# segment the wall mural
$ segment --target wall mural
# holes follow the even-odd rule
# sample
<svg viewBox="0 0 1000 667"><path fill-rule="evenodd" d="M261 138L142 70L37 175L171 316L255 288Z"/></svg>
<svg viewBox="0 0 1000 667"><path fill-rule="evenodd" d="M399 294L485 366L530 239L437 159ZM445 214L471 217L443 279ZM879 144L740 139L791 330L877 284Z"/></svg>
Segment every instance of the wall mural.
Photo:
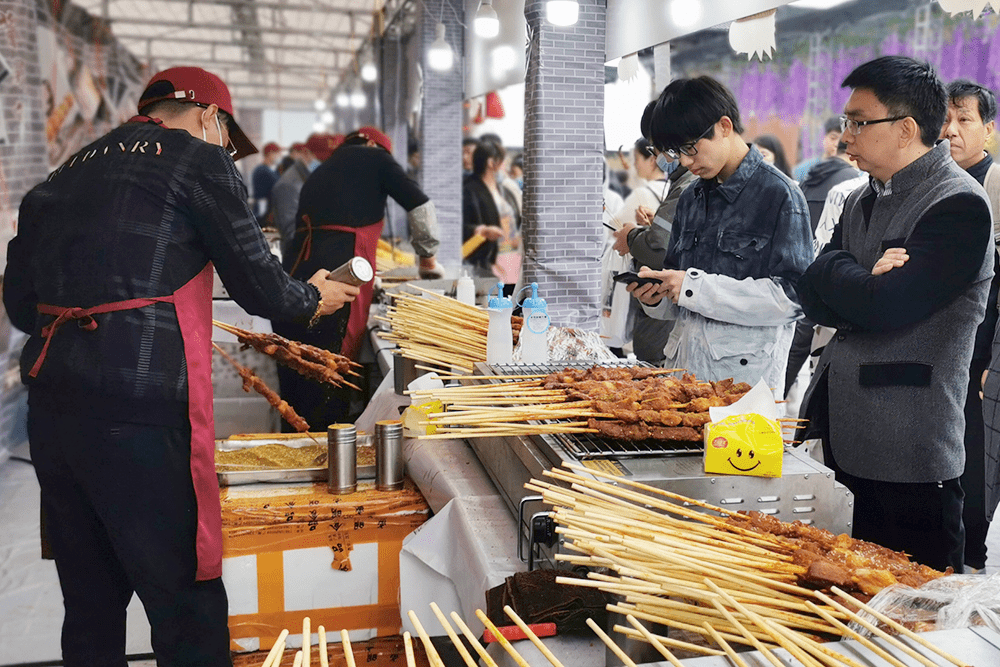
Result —
<svg viewBox="0 0 1000 667"><path fill-rule="evenodd" d="M118 51L97 40L91 43L60 28L58 32L46 26L38 26L37 33L49 168L53 169L86 144L98 138L134 115L136 102L141 92L145 76L134 60L125 61L117 57Z"/></svg>
<svg viewBox="0 0 1000 667"><path fill-rule="evenodd" d="M708 58L675 66L677 76L713 75L726 83L736 95L742 112L749 125L774 127L778 123L801 128L801 147L806 157L816 156L819 146L817 130L828 116L840 115L851 91L840 87L841 82L857 66L880 55L906 55L929 61L946 83L957 78L967 78L1000 93L1000 16L993 13L974 21L968 13L952 19L935 6L930 13L921 15L919 10L878 16L852 26L830 26L824 32L781 41L773 61L747 63L744 56L728 54L712 61ZM796 146L786 146L786 151L797 154ZM819 85L810 88L811 80Z"/></svg>

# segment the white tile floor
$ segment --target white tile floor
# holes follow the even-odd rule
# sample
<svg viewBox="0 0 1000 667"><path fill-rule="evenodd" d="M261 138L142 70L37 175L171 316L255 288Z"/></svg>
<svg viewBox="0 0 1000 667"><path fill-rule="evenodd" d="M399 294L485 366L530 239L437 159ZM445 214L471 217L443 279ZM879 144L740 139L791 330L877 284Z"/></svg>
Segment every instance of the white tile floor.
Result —
<svg viewBox="0 0 1000 667"><path fill-rule="evenodd" d="M59 640L63 611L54 562L40 560L38 533L39 490L32 467L28 463L12 460L0 465L0 666L60 659ZM148 624L138 599L134 598L129 608L126 651L131 655L151 654ZM991 556L986 569L990 575L1000 570L1000 529L995 522L988 539L988 548ZM151 667L156 663L148 660L138 660L131 663L134 667ZM28 457L27 447L14 450L14 456Z"/></svg>

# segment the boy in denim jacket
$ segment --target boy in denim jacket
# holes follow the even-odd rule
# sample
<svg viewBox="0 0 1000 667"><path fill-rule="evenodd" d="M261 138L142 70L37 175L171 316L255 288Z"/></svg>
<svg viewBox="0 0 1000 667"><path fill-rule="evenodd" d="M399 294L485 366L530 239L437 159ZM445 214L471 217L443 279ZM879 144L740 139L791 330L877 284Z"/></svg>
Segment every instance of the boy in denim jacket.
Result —
<svg viewBox="0 0 1000 667"><path fill-rule="evenodd" d="M802 314L794 286L812 259L812 237L807 202L796 184L774 167L764 162L759 150L743 141L739 110L730 90L708 76L674 81L662 91L653 113L652 144L701 179L681 194L663 267L642 267L639 276L660 279L660 283L628 287L651 317L677 320L665 349L665 366L685 368L704 380L719 380L730 377L753 384L764 378L771 387L782 387L795 322Z"/></svg>

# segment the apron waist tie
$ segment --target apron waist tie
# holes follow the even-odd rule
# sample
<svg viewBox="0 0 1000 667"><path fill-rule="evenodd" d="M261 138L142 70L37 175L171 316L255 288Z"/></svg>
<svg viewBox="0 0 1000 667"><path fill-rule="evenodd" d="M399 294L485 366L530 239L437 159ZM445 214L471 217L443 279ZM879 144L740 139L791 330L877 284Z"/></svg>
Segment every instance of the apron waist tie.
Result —
<svg viewBox="0 0 1000 667"><path fill-rule="evenodd" d="M77 321L79 326L86 331L94 331L98 325L97 321L93 319L92 315L140 308L159 302L174 302L173 296L132 299L102 304L89 308L55 306L48 304L37 304L36 309L40 314L56 316L56 320L41 329L41 336L46 340L39 356L29 373L29 377L36 377L46 357L52 338L62 325L72 320Z"/></svg>
<svg viewBox="0 0 1000 667"><path fill-rule="evenodd" d="M299 252L296 260L288 275L294 275L296 270L302 261L310 259L311 254L311 248L313 231L335 231L354 234L365 227L353 227L337 225L321 225L313 226L311 218L308 214L304 214L302 218L306 225L295 230L296 234L304 232L305 238ZM374 262L372 264L374 268Z"/></svg>

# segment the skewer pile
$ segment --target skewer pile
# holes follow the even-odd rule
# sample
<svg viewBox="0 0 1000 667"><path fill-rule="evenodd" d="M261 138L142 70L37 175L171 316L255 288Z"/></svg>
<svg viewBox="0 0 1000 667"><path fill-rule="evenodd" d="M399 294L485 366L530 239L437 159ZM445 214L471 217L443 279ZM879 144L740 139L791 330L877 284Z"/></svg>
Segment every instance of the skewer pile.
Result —
<svg viewBox="0 0 1000 667"><path fill-rule="evenodd" d="M914 652L867 619L861 619L853 609L865 609L893 631L915 636L834 585L828 588L840 601L820 591L800 585L808 568L798 563L799 543L789 537L761 532L744 515L728 515L723 509L635 482L618 479L614 485L561 469L544 472L561 485L534 480L525 487L540 494L553 508L558 531L567 541L566 547L577 554L557 554L555 559L577 565L610 569L614 575L589 572L589 579L557 578L557 583L594 587L621 598L607 609L626 616L632 627L616 626L614 631L653 644L662 655L676 664L663 649L670 646L704 654L717 654L717 649L653 635L638 625L637 619L700 635L702 643L717 645L737 666L744 664L731 648L734 643L756 648L775 666L783 665L770 652L775 647L784 648L805 667L857 667L857 663L820 644L823 639L854 638L896 666L901 664L846 625L854 620L909 655ZM568 467L602 478L604 474L566 463ZM921 655L921 663L929 667L937 665ZM926 568L930 579L943 574ZM865 552L859 548L858 561L864 562ZM965 664L945 655L955 665Z"/></svg>
<svg viewBox="0 0 1000 667"><path fill-rule="evenodd" d="M361 366L344 356L318 347L290 340L273 333L255 333L213 319L213 324L224 331L233 334L245 349L252 348L275 359L279 363L314 381L339 386L347 386L357 390L361 389L345 379L344 375L361 376L351 368Z"/></svg>
<svg viewBox="0 0 1000 667"><path fill-rule="evenodd" d="M402 292L395 295L393 304L388 311L388 318L375 317L391 326L391 331L377 333L382 339L395 343L399 348L397 354L410 359L445 369L455 368L465 373L472 373L475 362L485 362L489 316L484 310L432 292L413 285L424 294L418 295ZM514 340L516 344L521 323L519 318L513 318Z"/></svg>
<svg viewBox="0 0 1000 667"><path fill-rule="evenodd" d="M704 622L700 629L719 649L660 636L651 632L632 613L625 616L631 628L615 626L615 631L636 636L648 642L674 667L684 667L671 649L694 650L705 655L725 655L734 667L747 667L747 663L732 647L733 643L747 644L757 650L775 667L788 667L772 652L775 645L784 648L802 667L864 667L856 661L821 644L815 640L755 611L752 603L743 602L709 579L705 579L706 590L713 595L711 607L736 630L737 634L720 631L715 624ZM842 619L862 623L895 650L913 658L926 667L940 667L942 659L957 667L972 667L923 638L835 588L834 593L848 605L818 592L824 608L810 601L804 603L846 636L852 638L894 667L907 667L900 660L869 639L849 629ZM487 667L498 666L459 614L452 612L449 619L433 601L429 606L467 667L479 667L478 658ZM505 605L504 611L553 667L566 667L512 608ZM532 667L481 609L474 613L518 667ZM430 667L444 667L444 662L415 612L411 609L407 614L426 653ZM632 660L600 626L590 618L586 623L626 667L637 667ZM879 628L855 612L854 608L867 612L896 632L906 636L928 652L921 652ZM261 667L277 667L280 663L288 631L284 629ZM417 667L412 636L408 631L403 636L406 667ZM327 641L323 626L319 626L318 656L321 667L328 667ZM295 656L294 667L310 667L311 648L307 642ZM347 667L356 667L348 632L342 629L341 635ZM303 638L310 638L310 622L308 617L303 620ZM455 630L455 626L476 654L475 659Z"/></svg>
<svg viewBox="0 0 1000 667"><path fill-rule="evenodd" d="M667 369L615 367L611 368L594 367L589 369L567 370L547 375L520 375L498 376L507 381L409 392L416 403L438 399L447 408L441 413L431 414L423 424L435 426L434 435L418 436L428 438L482 437L560 433L597 433L606 438L633 442L646 440L702 442L702 426L710 421L709 407L733 404L750 389L749 385L727 381L698 383L692 376L672 377L679 369ZM800 420L781 420L784 428L792 428ZM439 375L445 381L462 377Z"/></svg>

